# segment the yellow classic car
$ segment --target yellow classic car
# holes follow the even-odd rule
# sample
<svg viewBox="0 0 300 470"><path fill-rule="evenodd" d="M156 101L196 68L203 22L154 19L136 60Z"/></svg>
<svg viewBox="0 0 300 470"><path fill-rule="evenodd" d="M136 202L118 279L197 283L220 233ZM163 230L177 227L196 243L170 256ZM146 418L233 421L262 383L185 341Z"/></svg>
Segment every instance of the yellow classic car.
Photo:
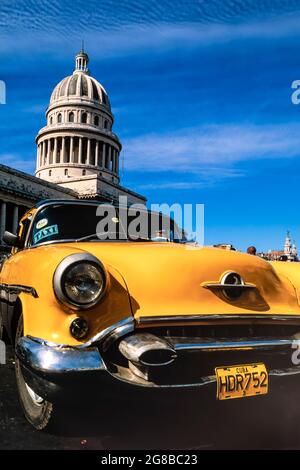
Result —
<svg viewBox="0 0 300 470"><path fill-rule="evenodd" d="M27 419L38 429L44 429L56 413L56 404L80 396L84 392L101 396L107 391L111 393L134 388L139 393L145 390L170 392L174 390L201 389L217 400L257 397L273 393L287 378L300 373L297 351L300 328L300 266L296 263L270 263L256 256L211 247L199 247L176 237L176 225L171 222L169 232L160 231L141 237L130 237L120 222L120 213L110 219L105 230L116 236L106 239L99 236L98 221L99 202L51 200L39 203L25 214L20 222L17 235L5 232L3 239L13 249L1 265L0 278L1 309L0 328L3 337L14 345L17 383L20 401Z"/></svg>

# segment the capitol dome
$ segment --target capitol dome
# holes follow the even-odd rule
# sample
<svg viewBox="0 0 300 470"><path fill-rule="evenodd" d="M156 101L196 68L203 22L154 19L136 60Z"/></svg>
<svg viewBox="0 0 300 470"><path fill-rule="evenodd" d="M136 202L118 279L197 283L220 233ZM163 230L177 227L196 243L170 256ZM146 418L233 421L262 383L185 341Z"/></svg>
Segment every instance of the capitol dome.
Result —
<svg viewBox="0 0 300 470"><path fill-rule="evenodd" d="M108 180L113 183L118 184L119 180L119 154L121 150L121 144L117 136L112 130L114 119L107 93L104 88L96 79L91 76L88 68L89 58L86 52L82 50L75 57L75 68L73 74L66 77L58 83L52 92L49 105L46 111L47 125L40 130L36 139L38 151L37 156L36 176L55 183L64 184L72 179L81 180L90 175L97 175Z"/></svg>
<svg viewBox="0 0 300 470"><path fill-rule="evenodd" d="M92 77L88 75L81 73L74 73L74 74L63 79L54 89L51 96L50 105L55 104L60 101L64 101L67 99L73 100L77 98L84 99L91 102L95 102L95 104L102 104L110 109L110 105L108 97L106 92L103 86L96 80Z"/></svg>

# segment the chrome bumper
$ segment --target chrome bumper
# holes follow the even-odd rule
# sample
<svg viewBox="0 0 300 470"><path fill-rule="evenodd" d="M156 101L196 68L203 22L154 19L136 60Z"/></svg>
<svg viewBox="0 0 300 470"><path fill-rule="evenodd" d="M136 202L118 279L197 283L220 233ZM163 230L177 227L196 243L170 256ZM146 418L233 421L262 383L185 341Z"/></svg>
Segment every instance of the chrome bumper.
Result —
<svg viewBox="0 0 300 470"><path fill-rule="evenodd" d="M73 372L96 371L107 370L99 351L99 345L101 345L102 349L106 349L111 343L120 337L130 333L134 330L134 323L132 317L128 317L113 325L103 330L88 341L78 346L72 347L68 345L54 343L38 338L30 336L25 336L19 339L16 349L16 353L22 364L22 365L39 373L48 373L52 374Z"/></svg>
<svg viewBox="0 0 300 470"><path fill-rule="evenodd" d="M74 348L56 345L52 345L40 339L25 336L20 338L16 346L16 354L23 366L36 372L42 374L51 374L87 371L96 371L107 370L104 363L97 348L83 349Z"/></svg>
<svg viewBox="0 0 300 470"><path fill-rule="evenodd" d="M47 342L41 339L26 336L19 339L16 349L17 356L24 366L37 372L51 374L87 371L103 371L107 370L105 363L100 354L98 348L92 347L86 349L53 344ZM260 349L271 348L275 350L279 347L297 345L300 347L300 340L266 340L260 341L202 342L192 342L182 343L178 342L173 345L176 352L192 350L205 351L214 350L235 350ZM300 366L292 368L298 370Z"/></svg>
<svg viewBox="0 0 300 470"><path fill-rule="evenodd" d="M51 343L41 339L27 336L20 338L16 346L16 353L22 365L26 381L42 396L50 399L53 390L64 391L66 383L71 395L74 388L79 383L85 388L94 388L91 378L101 385L103 391L103 384L109 389L116 385L120 385L148 389L161 389L196 388L210 385L217 381L212 368L212 373L204 374L198 373L196 381L186 382L178 375L175 382L165 383L153 380L143 373L144 369L138 371L135 362L131 368L120 367L110 364L106 357L106 351L124 337L131 335L134 331L134 324L132 319L125 319L98 334L93 340L77 347L73 347ZM172 347L179 358L189 354L195 358L195 353L203 354L209 352L238 352L238 357L245 352L261 353L267 351L274 353L284 350L292 353L292 347L300 347L300 340L290 339L242 339L222 341L201 340L197 338L173 338ZM294 365L290 362L288 367L268 367L268 375L278 378L300 374L300 365ZM154 369L161 371L163 376L169 365L156 365ZM193 368L198 370L199 363Z"/></svg>

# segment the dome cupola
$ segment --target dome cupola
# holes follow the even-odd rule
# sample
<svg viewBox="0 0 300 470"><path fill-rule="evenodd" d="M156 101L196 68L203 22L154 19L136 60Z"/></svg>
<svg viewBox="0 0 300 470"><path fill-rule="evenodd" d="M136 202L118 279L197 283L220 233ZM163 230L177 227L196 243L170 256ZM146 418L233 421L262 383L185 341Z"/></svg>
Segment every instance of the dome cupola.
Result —
<svg viewBox="0 0 300 470"><path fill-rule="evenodd" d="M73 74L64 78L53 90L50 100L50 107L66 100L73 102L79 100L87 102L97 107L100 104L110 110L110 103L106 92L104 88L95 78L91 77L88 68L89 56L82 50L75 56L75 68Z"/></svg>
<svg viewBox="0 0 300 470"><path fill-rule="evenodd" d="M88 65L89 59L88 55L84 52L83 47L82 48L78 54L77 54L75 59L76 61L76 67L74 72L80 72L89 73L88 69Z"/></svg>

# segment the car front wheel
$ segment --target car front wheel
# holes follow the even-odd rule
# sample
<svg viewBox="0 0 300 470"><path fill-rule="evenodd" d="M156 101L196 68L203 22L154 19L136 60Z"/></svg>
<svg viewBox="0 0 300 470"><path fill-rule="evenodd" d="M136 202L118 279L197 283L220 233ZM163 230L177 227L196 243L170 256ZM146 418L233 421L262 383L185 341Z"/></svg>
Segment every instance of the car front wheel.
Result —
<svg viewBox="0 0 300 470"><path fill-rule="evenodd" d="M53 417L53 404L45 400L37 394L35 392L26 382L23 375L20 362L15 354L15 365L16 379L20 403L26 418L36 429L41 430L46 428ZM19 338L23 336L23 317L21 314L18 324L15 341L16 345Z"/></svg>

